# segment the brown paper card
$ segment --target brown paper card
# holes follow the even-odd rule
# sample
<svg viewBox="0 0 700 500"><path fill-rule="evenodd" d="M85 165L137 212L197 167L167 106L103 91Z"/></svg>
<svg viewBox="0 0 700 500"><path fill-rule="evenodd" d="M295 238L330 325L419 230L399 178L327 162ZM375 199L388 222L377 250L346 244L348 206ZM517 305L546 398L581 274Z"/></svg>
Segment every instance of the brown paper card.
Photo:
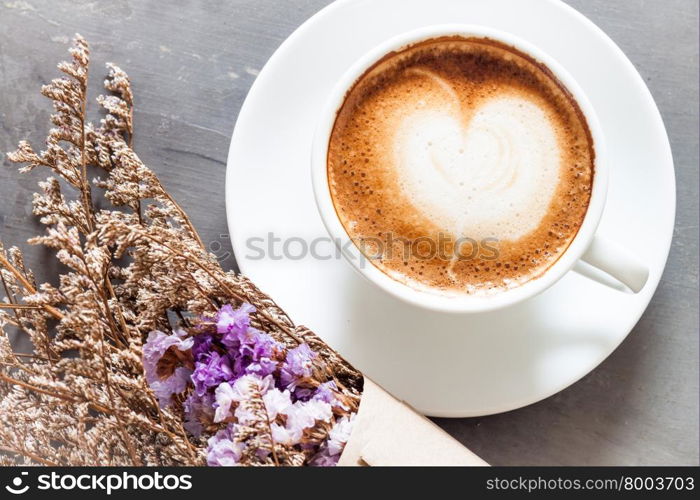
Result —
<svg viewBox="0 0 700 500"><path fill-rule="evenodd" d="M489 465L457 441L439 427L404 403L395 398L365 376L362 398L355 420L352 433L339 460L338 465L345 466L363 465L380 466L484 466Z"/></svg>

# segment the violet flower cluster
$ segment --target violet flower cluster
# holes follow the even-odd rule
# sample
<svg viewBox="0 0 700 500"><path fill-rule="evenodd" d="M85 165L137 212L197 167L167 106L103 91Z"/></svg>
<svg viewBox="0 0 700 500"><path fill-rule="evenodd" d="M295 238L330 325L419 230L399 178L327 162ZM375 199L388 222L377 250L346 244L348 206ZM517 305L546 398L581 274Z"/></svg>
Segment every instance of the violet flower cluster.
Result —
<svg viewBox="0 0 700 500"><path fill-rule="evenodd" d="M318 355L304 342L290 349L267 333L252 326L250 316L255 310L252 305L245 303L236 309L229 305L223 306L212 320L202 320L203 330L193 336L181 328L169 334L158 331L151 332L142 350L146 379L163 408L180 404L184 415L184 428L195 437L208 436L207 463L213 466L230 466L244 463L243 457L253 455L264 461L273 454L275 448L293 450L310 465L331 466L336 464L351 433L354 416L336 383L320 369ZM264 429L265 437L261 441L259 429Z"/></svg>

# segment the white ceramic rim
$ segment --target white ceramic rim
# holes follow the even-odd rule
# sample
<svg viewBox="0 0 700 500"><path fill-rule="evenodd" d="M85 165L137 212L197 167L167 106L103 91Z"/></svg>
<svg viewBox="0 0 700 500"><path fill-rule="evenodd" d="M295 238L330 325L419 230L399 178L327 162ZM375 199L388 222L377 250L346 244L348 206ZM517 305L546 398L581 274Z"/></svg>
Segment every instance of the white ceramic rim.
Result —
<svg viewBox="0 0 700 500"><path fill-rule="evenodd" d="M572 269L591 243L603 213L608 185L609 167L606 160L605 145L598 118L588 98L573 77L554 59L532 44L509 33L484 26L467 24L443 24L424 27L398 35L378 45L355 62L340 79L332 91L323 110L313 141L311 157L311 174L315 199L322 220L332 239L341 250L345 258L356 271L388 293L411 304L437 311L453 313L469 313L482 312L506 307L535 296L553 285ZM418 42L443 36L481 37L498 41L515 48L547 67L571 94L578 104L587 122L595 150L594 179L589 206L579 231L564 254L541 276L517 287L492 295L464 296L446 296L418 290L397 281L366 261L358 247L352 243L337 215L330 192L327 173L327 147L337 114L349 89L373 64L392 51L397 51Z"/></svg>

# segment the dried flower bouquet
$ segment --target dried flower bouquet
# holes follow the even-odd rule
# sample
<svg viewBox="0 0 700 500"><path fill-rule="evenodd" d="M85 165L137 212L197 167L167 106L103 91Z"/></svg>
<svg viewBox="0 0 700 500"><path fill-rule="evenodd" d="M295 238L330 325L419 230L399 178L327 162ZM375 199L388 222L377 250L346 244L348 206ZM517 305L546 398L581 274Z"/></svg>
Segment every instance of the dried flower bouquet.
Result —
<svg viewBox="0 0 700 500"><path fill-rule="evenodd" d="M71 51L72 61L58 64L64 76L43 87L41 92L53 102L54 112L45 150L37 152L24 140L8 158L22 165L21 173L42 167L52 172L33 199L33 210L47 230L29 242L50 247L64 267L55 285L37 284L19 249L0 246L0 276L5 297L0 299L0 458L1 464L90 465L334 465L348 438L362 390L363 376L305 327L295 326L288 316L245 277L223 271L215 257L207 252L188 216L132 150L134 96L127 75L115 65L107 64L106 94L96 98L107 114L96 126L86 121L89 54L87 42L77 34ZM9 336L27 334L34 348L29 354L14 351Z"/></svg>

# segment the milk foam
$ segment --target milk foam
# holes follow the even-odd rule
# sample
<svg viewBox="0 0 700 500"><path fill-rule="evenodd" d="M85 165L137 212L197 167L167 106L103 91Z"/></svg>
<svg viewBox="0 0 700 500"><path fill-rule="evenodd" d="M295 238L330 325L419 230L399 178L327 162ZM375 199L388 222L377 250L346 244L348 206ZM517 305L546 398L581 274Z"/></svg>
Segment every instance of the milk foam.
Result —
<svg viewBox="0 0 700 500"><path fill-rule="evenodd" d="M546 114L536 103L517 95L494 96L485 101L467 117L463 115L459 101L446 91L445 96L436 103L434 99L428 104L418 96L415 102L408 101L393 139L394 165L404 193L419 211L432 219L434 223L460 237L482 238L493 237L502 240L516 240L537 228L546 214L559 180L561 157L555 128Z"/></svg>

